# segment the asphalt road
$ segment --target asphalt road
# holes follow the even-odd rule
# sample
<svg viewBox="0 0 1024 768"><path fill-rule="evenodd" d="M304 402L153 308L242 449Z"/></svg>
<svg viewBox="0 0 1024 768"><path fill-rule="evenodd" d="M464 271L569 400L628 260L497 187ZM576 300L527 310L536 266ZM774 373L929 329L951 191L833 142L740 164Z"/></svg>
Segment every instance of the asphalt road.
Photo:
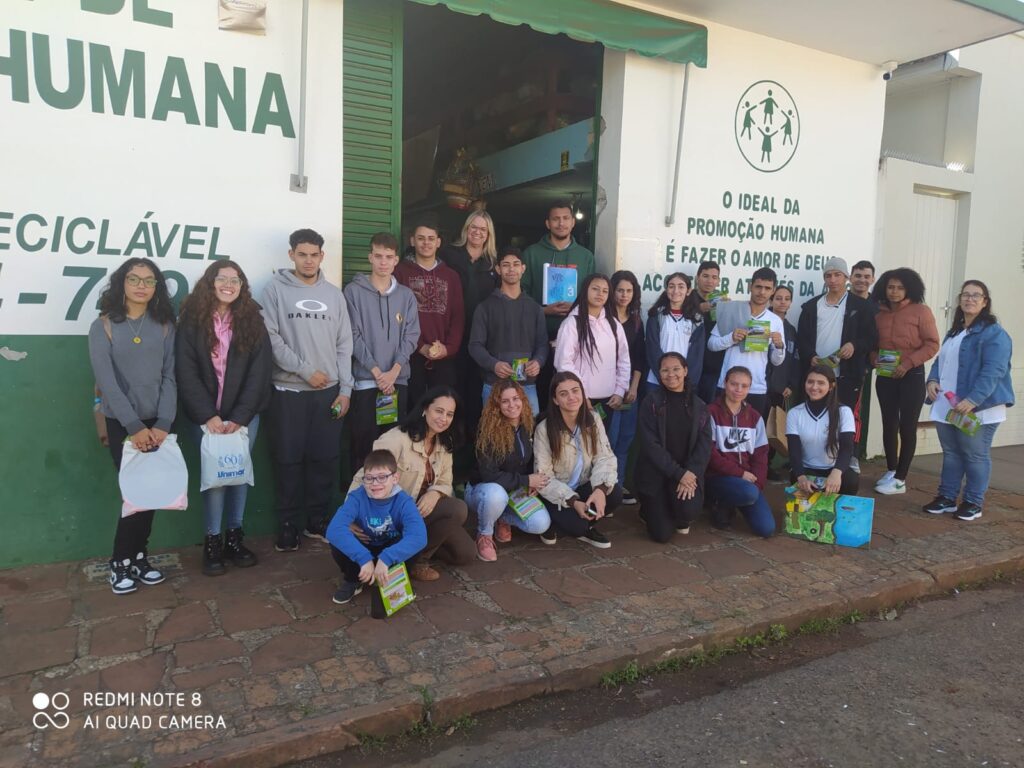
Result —
<svg viewBox="0 0 1024 768"><path fill-rule="evenodd" d="M726 689L674 704L668 691L686 689L686 672L626 687L618 695L635 704L636 714L587 721L585 714L596 694L585 691L570 696L546 720L527 726L512 714L484 721L477 731L419 751L414 747L362 759L378 765L510 768L574 766L622 768L628 766L773 767L858 768L899 766L936 768L972 766L1024 766L1024 591L1019 584L972 591L913 607L894 621L869 621L850 628L843 649ZM353 764L341 754L334 765ZM576 724L566 729L559 713ZM666 706L650 706L663 699Z"/></svg>

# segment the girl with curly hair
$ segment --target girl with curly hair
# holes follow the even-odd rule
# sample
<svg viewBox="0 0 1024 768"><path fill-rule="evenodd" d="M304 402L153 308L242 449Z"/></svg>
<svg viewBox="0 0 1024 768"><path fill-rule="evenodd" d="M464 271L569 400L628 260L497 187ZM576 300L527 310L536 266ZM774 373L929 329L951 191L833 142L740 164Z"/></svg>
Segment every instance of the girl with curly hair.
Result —
<svg viewBox="0 0 1024 768"><path fill-rule="evenodd" d="M191 433L198 443L202 440L202 427L212 434L229 434L247 427L250 448L254 446L261 412L269 406L271 391L272 355L269 337L260 313L260 306L252 297L249 282L240 266L231 260L212 262L182 305L176 347L177 375L182 404L191 424ZM209 576L225 574L225 560L241 567L256 565L256 557L243 543L242 523L249 484L242 484L208 489L202 492L205 534L202 572ZM226 512L226 534L222 535L222 522Z"/></svg>
<svg viewBox="0 0 1024 768"><path fill-rule="evenodd" d="M129 438L136 449L142 451L157 450L172 430L176 412L177 391L175 380L174 351L175 338L174 311L162 272L153 261L143 258L130 258L114 271L99 301L100 315L91 325L88 338L90 359L100 395L100 410L106 418L110 452L116 469L120 469L125 438ZM147 549L154 513L152 509L119 518L115 534L109 579L113 593L120 595L136 591L138 582L150 585L162 582L164 575L147 561Z"/></svg>
<svg viewBox="0 0 1024 768"><path fill-rule="evenodd" d="M516 381L499 379L492 389L481 415L476 443L477 466L466 489L465 498L469 508L478 516L478 531L476 540L478 559L493 563L497 558L495 543L509 543L512 537L512 525L529 534L541 534L550 527L550 516L545 508L539 509L524 520L509 506L509 496L520 489L534 495L545 487L549 479L545 474L534 472L532 440L534 421L526 393Z"/></svg>

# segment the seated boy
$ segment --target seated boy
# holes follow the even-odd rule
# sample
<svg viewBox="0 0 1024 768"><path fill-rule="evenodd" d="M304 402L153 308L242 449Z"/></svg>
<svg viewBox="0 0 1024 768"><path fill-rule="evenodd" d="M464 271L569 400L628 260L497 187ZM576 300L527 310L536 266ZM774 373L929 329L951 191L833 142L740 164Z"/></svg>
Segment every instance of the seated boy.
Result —
<svg viewBox="0 0 1024 768"><path fill-rule="evenodd" d="M334 603L345 604L362 591L363 584L383 583L390 568L411 558L426 546L427 540L425 524L413 499L399 487L397 461L389 450L374 450L364 460L362 486L350 492L330 523L326 533L333 558L343 573L343 581L333 598Z"/></svg>

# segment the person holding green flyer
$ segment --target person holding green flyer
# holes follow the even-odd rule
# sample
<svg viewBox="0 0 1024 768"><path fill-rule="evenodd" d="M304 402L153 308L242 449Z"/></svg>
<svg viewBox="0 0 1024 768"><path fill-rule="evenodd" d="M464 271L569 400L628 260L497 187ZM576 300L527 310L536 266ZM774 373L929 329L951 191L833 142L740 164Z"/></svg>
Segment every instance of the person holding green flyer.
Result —
<svg viewBox="0 0 1024 768"><path fill-rule="evenodd" d="M333 598L335 604L346 604L362 591L364 585L379 585L387 582L390 569L412 558L427 545L426 527L414 500L399 485L399 472L396 457L389 450L374 450L365 458L360 487L350 491L328 527L326 534L332 556L342 573L343 580Z"/></svg>
<svg viewBox="0 0 1024 768"><path fill-rule="evenodd" d="M532 439L534 420L524 389L515 381L504 379L494 385L481 415L476 443L477 465L466 488L465 499L470 510L476 513L478 519L477 548L478 558L487 563L497 559L496 543L510 543L513 526L529 534L541 534L549 528L551 523L548 511L535 495L548 484L548 476L534 471Z"/></svg>
<svg viewBox="0 0 1024 768"><path fill-rule="evenodd" d="M927 400L932 403L931 415L944 453L937 497L922 509L935 515L951 511L958 520L971 521L980 518L991 473L991 446L997 426L1006 420L1006 410L1016 402L1011 377L1012 341L993 313L989 289L980 280L968 280L962 286L952 325L930 370L927 381ZM974 421L970 434L953 423ZM962 486L962 501L957 506Z"/></svg>
<svg viewBox="0 0 1024 768"><path fill-rule="evenodd" d="M883 273L875 288L872 298L879 308L875 319L878 332L878 350L870 353L869 358L877 372L876 391L882 416L883 441L887 470L876 483L875 492L885 495L906 493L906 480L916 449L918 423L925 396L925 365L939 351L939 336L933 313L924 302L925 288L921 276L910 268L900 268Z"/></svg>
<svg viewBox="0 0 1024 768"><path fill-rule="evenodd" d="M358 274L344 290L352 329L354 382L350 420L350 467L356 472L372 449L375 440L404 416L408 408L408 385L410 377L410 360L416 349L420 331L418 307L415 296L410 289L398 283L393 274L399 260L399 242L392 234L381 232L371 237L369 257L370 275Z"/></svg>
<svg viewBox="0 0 1024 768"><path fill-rule="evenodd" d="M725 356L717 387L718 396L724 391L726 371L738 365L750 370L753 377L747 400L762 417L766 414L768 400L766 375L769 362L776 367L782 365L786 356L783 321L769 309L769 302L778 284L776 273L767 266L754 271L749 284L750 298L749 303L733 302L718 305L716 324L709 338L708 349L714 352L725 351Z"/></svg>

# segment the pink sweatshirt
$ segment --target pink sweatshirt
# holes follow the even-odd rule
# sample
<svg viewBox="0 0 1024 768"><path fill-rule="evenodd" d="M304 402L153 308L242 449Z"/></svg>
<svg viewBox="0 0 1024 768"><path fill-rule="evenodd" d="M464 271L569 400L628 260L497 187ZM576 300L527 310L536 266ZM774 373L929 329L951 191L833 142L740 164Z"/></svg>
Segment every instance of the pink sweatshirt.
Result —
<svg viewBox="0 0 1024 768"><path fill-rule="evenodd" d="M603 314L599 317L589 316L589 322L596 344L594 358L583 359L579 345L576 325L579 308L572 311L560 325L555 346L554 365L556 372L571 371L582 380L586 397L593 399L605 399L615 395L624 396L629 386L631 369L628 345L623 328L618 320L614 320L614 335L607 318ZM616 335L618 340L616 356Z"/></svg>
<svg viewBox="0 0 1024 768"><path fill-rule="evenodd" d="M215 335L217 342L216 346L211 352L211 360L218 382L218 392L216 402L217 411L220 411L222 401L228 354L233 335L232 324L232 317L230 309L222 315L217 312L213 312L213 323Z"/></svg>

